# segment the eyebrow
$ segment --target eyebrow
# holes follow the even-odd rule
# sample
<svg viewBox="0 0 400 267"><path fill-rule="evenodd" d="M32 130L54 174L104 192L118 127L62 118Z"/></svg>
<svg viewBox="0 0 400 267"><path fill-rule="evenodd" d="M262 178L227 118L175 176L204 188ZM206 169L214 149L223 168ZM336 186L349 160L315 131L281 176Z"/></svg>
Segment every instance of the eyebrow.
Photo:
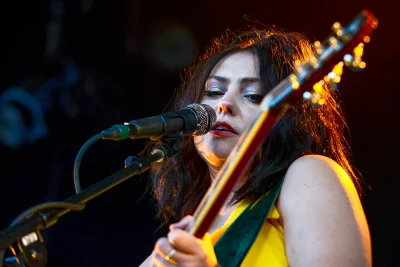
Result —
<svg viewBox="0 0 400 267"><path fill-rule="evenodd" d="M251 77L244 77L239 81L242 83L253 83L260 82L260 80L259 78ZM226 83L231 81L230 80L230 79L225 77L214 75L210 75L208 79L206 80L214 79L218 81Z"/></svg>

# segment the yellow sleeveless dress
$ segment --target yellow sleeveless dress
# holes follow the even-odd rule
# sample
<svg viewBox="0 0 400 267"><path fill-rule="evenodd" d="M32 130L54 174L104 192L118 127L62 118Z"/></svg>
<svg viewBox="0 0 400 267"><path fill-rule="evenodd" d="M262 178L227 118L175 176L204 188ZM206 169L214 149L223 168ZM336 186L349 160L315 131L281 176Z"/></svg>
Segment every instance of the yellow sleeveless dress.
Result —
<svg viewBox="0 0 400 267"><path fill-rule="evenodd" d="M289 266L286 255L284 241L284 232L282 224L280 222L280 215L274 204L266 221L262 227L254 243L250 249L241 265L243 267L285 267ZM242 201L233 211L223 226L217 230L211 235L212 241L214 245L226 230L245 209L250 203L250 201Z"/></svg>

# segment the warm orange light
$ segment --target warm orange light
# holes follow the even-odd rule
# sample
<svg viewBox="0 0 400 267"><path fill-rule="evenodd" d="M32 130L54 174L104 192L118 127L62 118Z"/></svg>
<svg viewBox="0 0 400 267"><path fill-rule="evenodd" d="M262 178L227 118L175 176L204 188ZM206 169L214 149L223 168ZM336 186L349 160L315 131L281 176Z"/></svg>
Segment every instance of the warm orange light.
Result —
<svg viewBox="0 0 400 267"><path fill-rule="evenodd" d="M342 61L340 62L334 66L333 71L337 76L341 76L343 72L343 67L344 63Z"/></svg>
<svg viewBox="0 0 400 267"><path fill-rule="evenodd" d="M309 59L310 64L315 68L319 67L318 66L318 60L315 56L311 56Z"/></svg>
<svg viewBox="0 0 400 267"><path fill-rule="evenodd" d="M366 67L366 64L363 60L361 63L360 61L359 67L363 69Z"/></svg>
<svg viewBox="0 0 400 267"><path fill-rule="evenodd" d="M329 42L331 46L336 47L338 43L338 40L333 36L332 35L329 39Z"/></svg>
<svg viewBox="0 0 400 267"><path fill-rule="evenodd" d="M342 26L341 25L339 22L335 22L332 27L332 29L335 29L333 30L338 29Z"/></svg>
<svg viewBox="0 0 400 267"><path fill-rule="evenodd" d="M318 82L313 85L313 89L316 93L320 93L321 92L323 88L322 86L324 82L322 80Z"/></svg>
<svg viewBox="0 0 400 267"><path fill-rule="evenodd" d="M292 88L295 90L299 88L299 83L297 79L297 76L293 74L291 74L290 77L290 81L292 85Z"/></svg>
<svg viewBox="0 0 400 267"><path fill-rule="evenodd" d="M294 64L296 67L297 68L301 67L301 61L298 59L297 58L294 62Z"/></svg>
<svg viewBox="0 0 400 267"><path fill-rule="evenodd" d="M363 46L365 46L361 43L353 50L355 57L361 57L363 54Z"/></svg>
<svg viewBox="0 0 400 267"><path fill-rule="evenodd" d="M370 37L369 36L365 36L363 40L365 43L369 43L370 41Z"/></svg>
<svg viewBox="0 0 400 267"><path fill-rule="evenodd" d="M321 99L321 95L319 94L314 94L312 100L310 101L314 104L320 103L319 102Z"/></svg>
<svg viewBox="0 0 400 267"><path fill-rule="evenodd" d="M341 80L341 76L336 76L333 78L333 82L335 83L339 83Z"/></svg>

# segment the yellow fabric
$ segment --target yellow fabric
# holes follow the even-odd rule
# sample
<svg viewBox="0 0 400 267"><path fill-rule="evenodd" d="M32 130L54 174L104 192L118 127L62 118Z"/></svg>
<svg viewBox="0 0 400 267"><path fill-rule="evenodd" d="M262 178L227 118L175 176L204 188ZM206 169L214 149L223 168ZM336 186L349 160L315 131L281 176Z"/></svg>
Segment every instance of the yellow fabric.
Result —
<svg viewBox="0 0 400 267"><path fill-rule="evenodd" d="M283 227L280 222L280 215L274 204L266 221L260 231L255 241L241 265L243 267L285 267L289 266L286 256L284 242L284 234ZM248 201L242 201L231 214L223 226L214 232L211 236L213 244L215 244L225 231L246 208L251 203Z"/></svg>

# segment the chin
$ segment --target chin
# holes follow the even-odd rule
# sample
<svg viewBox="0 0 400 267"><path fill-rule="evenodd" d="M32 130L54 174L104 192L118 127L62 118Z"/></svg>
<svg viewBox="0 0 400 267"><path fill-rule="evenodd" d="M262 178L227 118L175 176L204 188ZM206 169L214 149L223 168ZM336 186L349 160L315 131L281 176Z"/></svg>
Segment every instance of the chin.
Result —
<svg viewBox="0 0 400 267"><path fill-rule="evenodd" d="M219 161L224 161L228 158L230 150L229 152L221 151L219 151L213 154L213 158L219 159L217 160Z"/></svg>
<svg viewBox="0 0 400 267"><path fill-rule="evenodd" d="M225 144L214 144L211 146L206 148L208 149L204 150L208 152L206 154L212 155L212 157L217 159L224 160L228 157L233 148L233 146Z"/></svg>
<svg viewBox="0 0 400 267"><path fill-rule="evenodd" d="M195 137L195 145L198 152L202 158L209 162L214 161L224 161L229 155L232 150L236 144L238 138L213 138L209 136Z"/></svg>

